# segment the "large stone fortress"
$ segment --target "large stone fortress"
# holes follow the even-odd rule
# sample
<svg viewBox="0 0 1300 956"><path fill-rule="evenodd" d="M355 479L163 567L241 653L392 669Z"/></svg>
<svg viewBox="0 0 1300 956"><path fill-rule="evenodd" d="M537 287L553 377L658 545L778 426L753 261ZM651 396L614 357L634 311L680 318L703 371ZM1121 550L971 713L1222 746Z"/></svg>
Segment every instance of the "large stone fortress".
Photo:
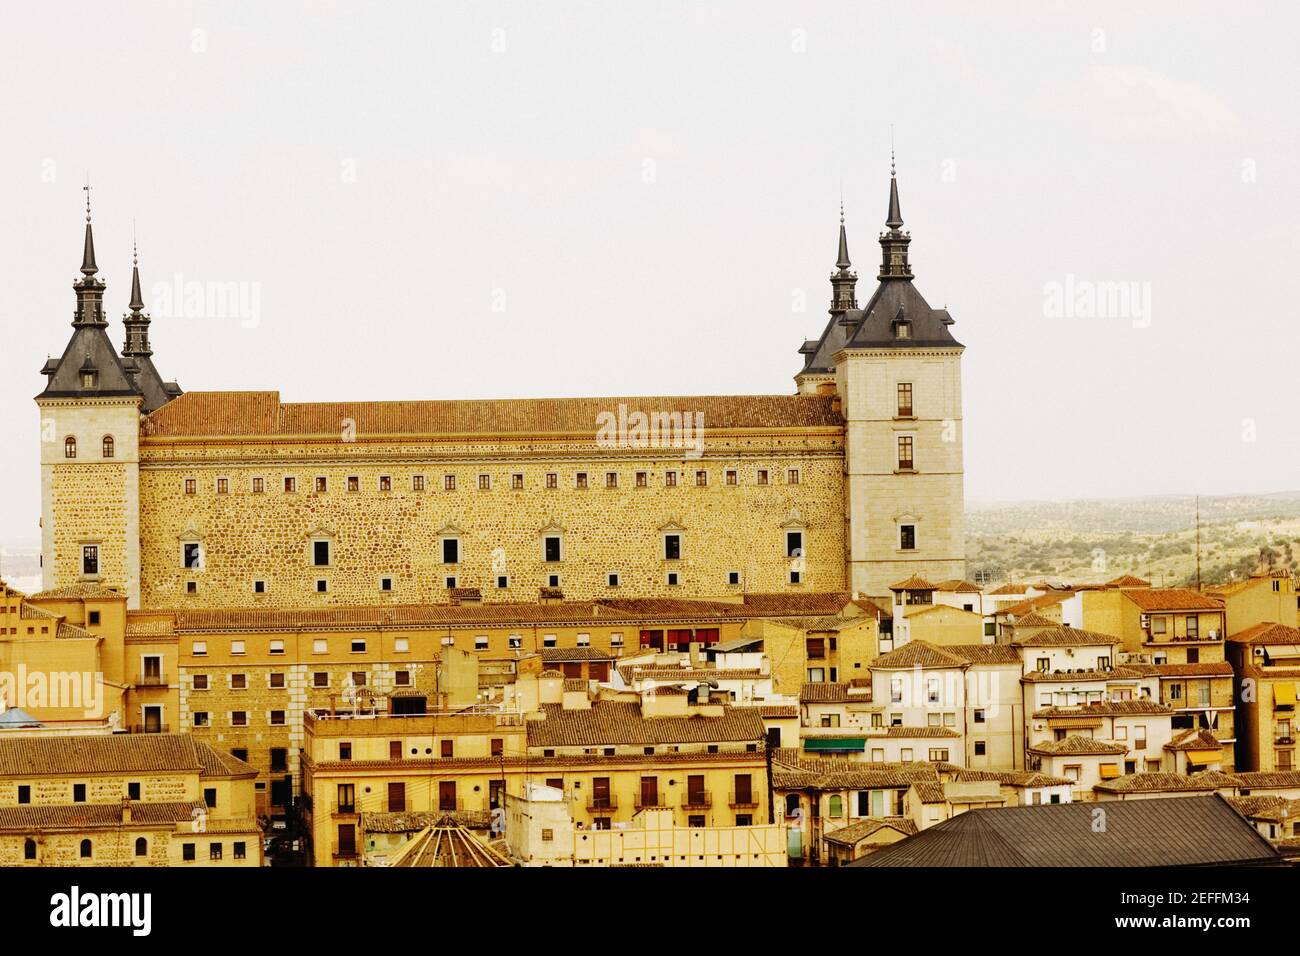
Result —
<svg viewBox="0 0 1300 956"><path fill-rule="evenodd" d="M88 211L73 333L61 357L46 364L47 388L36 398L42 412L42 527L45 589L89 581L125 590L131 607L241 607L439 603L451 600L531 601L560 592L567 598L664 596L719 597L747 592L851 591L874 596L913 574L934 580L964 577L960 345L952 336L947 311L931 309L914 286L895 179L892 175L879 285L859 309L842 216L829 322L819 339L804 342L796 395L285 404L277 392L183 392L154 368L137 266L120 354L109 339Z"/></svg>

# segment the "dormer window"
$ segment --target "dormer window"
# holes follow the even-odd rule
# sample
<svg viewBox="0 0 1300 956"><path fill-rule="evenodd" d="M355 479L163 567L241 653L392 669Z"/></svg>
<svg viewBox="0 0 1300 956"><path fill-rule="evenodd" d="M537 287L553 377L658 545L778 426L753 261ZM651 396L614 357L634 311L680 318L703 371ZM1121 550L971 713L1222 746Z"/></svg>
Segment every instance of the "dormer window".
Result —
<svg viewBox="0 0 1300 956"><path fill-rule="evenodd" d="M93 370L83 370L81 373L81 385L83 388L92 389L97 387L98 377L97 371Z"/></svg>
<svg viewBox="0 0 1300 956"><path fill-rule="evenodd" d="M897 339L911 339L911 322L904 320L894 322L894 334Z"/></svg>

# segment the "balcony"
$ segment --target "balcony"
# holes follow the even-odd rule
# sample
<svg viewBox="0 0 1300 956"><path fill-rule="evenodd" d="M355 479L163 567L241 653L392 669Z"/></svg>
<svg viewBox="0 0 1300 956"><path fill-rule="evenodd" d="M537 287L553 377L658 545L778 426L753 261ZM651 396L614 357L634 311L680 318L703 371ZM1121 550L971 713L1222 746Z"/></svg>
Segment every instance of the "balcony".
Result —
<svg viewBox="0 0 1300 956"><path fill-rule="evenodd" d="M130 733L136 734L153 733L171 733L169 725L163 724L149 725L138 724L134 725L130 725L128 729Z"/></svg>
<svg viewBox="0 0 1300 956"><path fill-rule="evenodd" d="M135 686L140 687L165 687L169 685L165 675L161 673L156 674L143 674L137 677L135 681Z"/></svg>
<svg viewBox="0 0 1300 956"><path fill-rule="evenodd" d="M588 798L587 805L587 809L591 812L612 811L618 809L618 803L617 796L612 794L605 795L593 795Z"/></svg>
<svg viewBox="0 0 1300 956"><path fill-rule="evenodd" d="M1274 738L1274 746L1293 746L1295 742L1294 738L1288 734L1289 735L1281 735Z"/></svg>
<svg viewBox="0 0 1300 956"><path fill-rule="evenodd" d="M347 803L345 804L336 804L332 814L336 815L355 815L357 811L355 803Z"/></svg>
<svg viewBox="0 0 1300 956"><path fill-rule="evenodd" d="M729 806L734 809L757 808L759 803L752 792L738 794L733 792L729 794Z"/></svg>
<svg viewBox="0 0 1300 956"><path fill-rule="evenodd" d="M643 794L638 795L635 800L634 806L636 810L651 808L661 808L665 805L662 797L657 794Z"/></svg>
<svg viewBox="0 0 1300 956"><path fill-rule="evenodd" d="M439 798L437 810L441 812L464 812L464 802L463 798L451 799Z"/></svg>
<svg viewBox="0 0 1300 956"><path fill-rule="evenodd" d="M710 793L706 791L687 792L682 797L682 807L689 809L705 809L712 807L712 798Z"/></svg>

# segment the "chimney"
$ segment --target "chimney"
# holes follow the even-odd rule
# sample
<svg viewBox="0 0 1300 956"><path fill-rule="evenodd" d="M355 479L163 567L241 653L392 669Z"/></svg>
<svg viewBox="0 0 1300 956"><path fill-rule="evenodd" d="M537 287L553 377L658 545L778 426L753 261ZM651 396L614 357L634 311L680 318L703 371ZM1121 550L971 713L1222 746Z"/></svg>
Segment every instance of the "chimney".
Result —
<svg viewBox="0 0 1300 956"><path fill-rule="evenodd" d="M132 822L132 802L129 797L122 798L121 809L121 823L128 824Z"/></svg>

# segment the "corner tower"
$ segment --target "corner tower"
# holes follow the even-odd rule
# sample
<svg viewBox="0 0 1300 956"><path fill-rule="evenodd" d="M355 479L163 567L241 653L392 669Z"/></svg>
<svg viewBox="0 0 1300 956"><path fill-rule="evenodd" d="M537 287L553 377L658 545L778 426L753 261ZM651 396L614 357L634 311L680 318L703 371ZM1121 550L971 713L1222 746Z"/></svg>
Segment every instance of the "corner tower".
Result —
<svg viewBox="0 0 1300 956"><path fill-rule="evenodd" d="M860 310L843 295L848 252L842 231L839 270L832 278L833 293L831 319L820 339L804 343L805 366L796 378L800 391L825 391L830 380L841 399L846 431L845 503L848 579L853 590L872 595L886 595L890 585L915 575L934 581L965 577L961 364L964 347L951 335L952 318L945 309L933 309L916 288L909 256L911 237L903 228L896 172L892 160L886 229L879 237L882 255L876 290Z"/></svg>
<svg viewBox="0 0 1300 956"><path fill-rule="evenodd" d="M103 299L106 284L97 276L88 188L82 274L73 284L76 297L72 334L60 358L48 360L42 371L47 378L46 388L35 398L41 413L42 572L44 589L89 581L124 591L132 608L139 605L139 490L138 443L143 396L136 380L139 370L133 359L122 360L108 338Z"/></svg>

